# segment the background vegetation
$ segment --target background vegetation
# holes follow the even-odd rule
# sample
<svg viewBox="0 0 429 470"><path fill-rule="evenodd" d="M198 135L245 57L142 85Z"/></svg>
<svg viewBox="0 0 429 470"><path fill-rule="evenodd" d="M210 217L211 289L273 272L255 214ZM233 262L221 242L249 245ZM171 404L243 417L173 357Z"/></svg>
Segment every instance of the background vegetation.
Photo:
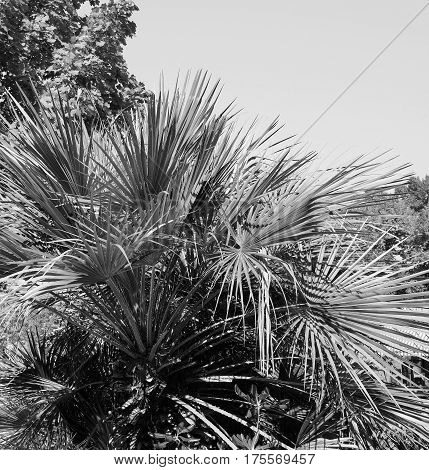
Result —
<svg viewBox="0 0 429 470"><path fill-rule="evenodd" d="M134 2L127 0L112 0L102 3L98 0L0 0L0 112L7 113L6 90L18 97L18 87L22 88L34 103L33 85L39 94L42 102L47 105L59 94L67 99L72 108L78 107L87 119L104 118L125 108L143 102L146 96L144 86L130 74L123 56L123 48L128 38L134 36L136 25L131 19L132 13L138 9Z"/></svg>

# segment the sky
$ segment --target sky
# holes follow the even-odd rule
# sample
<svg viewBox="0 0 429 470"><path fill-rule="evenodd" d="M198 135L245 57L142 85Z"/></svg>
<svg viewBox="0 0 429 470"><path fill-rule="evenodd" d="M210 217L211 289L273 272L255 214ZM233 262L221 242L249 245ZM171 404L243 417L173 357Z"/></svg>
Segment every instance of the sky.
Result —
<svg viewBox="0 0 429 470"><path fill-rule="evenodd" d="M141 10L132 17L137 25L137 33L126 45L125 55L130 71L152 91L158 91L160 72L164 74L167 84L173 84L179 72L206 70L223 84L225 102L235 100L243 122L250 122L257 115L264 124L279 116L287 134L300 136L342 91L427 2L423 0L362 0L358 2L335 0L266 0L262 1L246 0L134 0ZM416 20L313 128L299 140L309 149L346 159L363 153L371 155L389 150L392 156L398 155L398 163L409 162L413 164L412 169L419 177L429 173L429 6Z"/></svg>

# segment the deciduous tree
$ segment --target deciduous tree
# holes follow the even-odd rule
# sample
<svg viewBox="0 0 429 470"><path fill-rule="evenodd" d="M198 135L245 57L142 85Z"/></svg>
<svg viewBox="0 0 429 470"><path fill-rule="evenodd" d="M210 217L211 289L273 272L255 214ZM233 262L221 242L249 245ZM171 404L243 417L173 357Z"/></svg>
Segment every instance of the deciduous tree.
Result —
<svg viewBox="0 0 429 470"><path fill-rule="evenodd" d="M144 85L129 73L123 54L123 50L127 39L134 35L136 27L130 16L139 8L130 0L109 0L103 4L98 0L0 0L0 107L5 111L6 89L16 96L17 86L21 87L28 97L32 95L32 81L43 102L48 105L59 94L68 100L73 109L77 109L77 101L81 111L89 117L110 115L145 99Z"/></svg>

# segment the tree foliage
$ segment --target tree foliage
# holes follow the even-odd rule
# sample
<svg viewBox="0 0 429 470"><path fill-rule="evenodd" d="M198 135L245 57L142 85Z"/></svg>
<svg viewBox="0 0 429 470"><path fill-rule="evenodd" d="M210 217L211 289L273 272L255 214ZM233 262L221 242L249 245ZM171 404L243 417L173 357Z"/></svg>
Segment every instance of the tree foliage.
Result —
<svg viewBox="0 0 429 470"><path fill-rule="evenodd" d="M362 157L337 168L321 169L316 153L302 154L285 139L281 139L276 121L261 135L235 128L231 109L217 112L218 84L212 86L201 72L181 89L149 98L144 108L125 114L123 123L88 130L82 117L55 103L53 109L14 102L15 128L0 145L0 160L4 174L1 195L5 209L0 215L0 280L14 287L13 294L33 315L48 311L62 319L66 324L45 337L34 331L12 352L0 377L0 437L8 447L69 448L300 448L317 444L318 439L366 448L422 448L429 444L429 391L402 373L400 365L411 354L427 354L429 341L413 333L429 331L429 320L425 277L414 272L416 265L390 264L390 249L376 253L361 214L368 203L371 207L408 179L402 168L392 168L387 161Z"/></svg>
<svg viewBox="0 0 429 470"><path fill-rule="evenodd" d="M377 216L373 220L381 228L389 232L383 242L384 248L388 248L400 242L400 246L396 249L397 255L410 262L414 259L418 258L422 261L427 261L428 257L429 243L429 178L426 176L425 178L413 177L405 184L395 190L395 192L387 196L380 204L375 206L374 214Z"/></svg>
<svg viewBox="0 0 429 470"><path fill-rule="evenodd" d="M6 89L17 96L17 86L21 87L28 96L32 96L32 82L41 96L41 100L46 104L57 98L57 93L70 102L72 108L78 108L88 117L105 116L145 100L144 86L130 74L123 56L123 49L127 39L135 34L135 25L130 18L137 7L131 0L111 0L101 4L99 0L86 1L82 0L0 0L0 105L5 113L6 105ZM82 14L81 6L86 6L89 12Z"/></svg>

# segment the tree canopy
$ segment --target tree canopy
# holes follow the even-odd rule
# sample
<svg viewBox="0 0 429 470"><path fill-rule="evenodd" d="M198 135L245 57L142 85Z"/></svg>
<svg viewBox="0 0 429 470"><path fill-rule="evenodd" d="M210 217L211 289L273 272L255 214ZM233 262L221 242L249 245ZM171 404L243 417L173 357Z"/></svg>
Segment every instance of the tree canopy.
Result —
<svg viewBox="0 0 429 470"><path fill-rule="evenodd" d="M130 16L139 8L130 0L109 0L103 4L97 0L0 0L0 111L5 112L6 90L17 96L17 86L22 88L27 96L33 96L34 90L31 81L41 97L41 101L48 104L59 95L68 100L72 108L77 108L77 101L81 111L88 117L116 114L120 110L143 101L145 97L144 85L129 73L123 54L123 49L127 39L134 35L136 27Z"/></svg>
<svg viewBox="0 0 429 470"><path fill-rule="evenodd" d="M415 177L411 177L406 184L396 189L394 193L390 197L386 197L376 208L375 212L377 216L373 221L389 232L388 236L384 238L384 247L387 248L401 241L401 244L397 251L401 252L400 256L410 261L418 257L421 261L428 260L429 240L429 175L423 178Z"/></svg>

